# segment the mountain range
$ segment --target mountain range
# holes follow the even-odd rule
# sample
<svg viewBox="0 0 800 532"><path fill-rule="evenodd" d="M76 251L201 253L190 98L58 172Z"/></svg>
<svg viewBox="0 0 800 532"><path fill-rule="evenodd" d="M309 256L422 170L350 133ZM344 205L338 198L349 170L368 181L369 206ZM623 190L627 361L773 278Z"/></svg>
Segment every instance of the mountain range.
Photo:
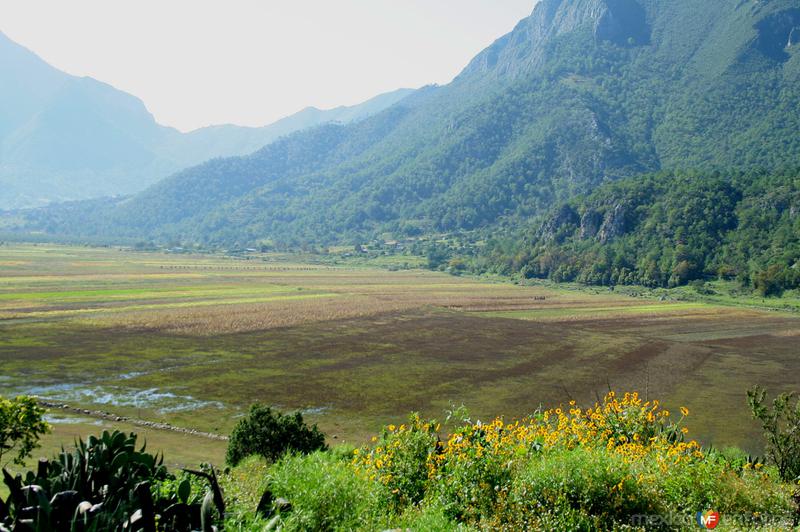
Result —
<svg viewBox="0 0 800 532"><path fill-rule="evenodd" d="M130 197L64 205L26 215L19 228L58 234L137 238L226 246L264 243L350 242L387 234L397 237L425 234L467 235L474 242L501 236L526 239L519 247L532 246L530 236L555 215L553 209L569 201L577 205L599 187L653 173L688 172L700 179L708 173L785 171L800 162L800 7L792 0L540 0L531 15L473 59L451 84L420 89L372 116L353 124L327 124L287 136L250 155L217 159L181 171Z"/></svg>
<svg viewBox="0 0 800 532"><path fill-rule="evenodd" d="M56 69L0 32L0 67L3 73L0 94L3 104L0 110L0 208L15 208L35 206L52 202L135 193L176 171L216 157L248 154L284 135L329 122L352 123L391 106L414 91L403 89L385 94L353 107L341 107L325 111L310 107L268 126L255 128L229 125L207 127L186 133L158 124L139 99L92 78L72 76Z"/></svg>

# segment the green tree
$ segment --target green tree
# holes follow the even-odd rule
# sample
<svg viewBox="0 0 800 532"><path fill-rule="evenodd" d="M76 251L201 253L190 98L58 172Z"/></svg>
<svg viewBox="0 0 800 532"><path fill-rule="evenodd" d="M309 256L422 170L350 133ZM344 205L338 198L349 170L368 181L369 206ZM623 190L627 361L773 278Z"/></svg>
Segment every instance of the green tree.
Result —
<svg viewBox="0 0 800 532"><path fill-rule="evenodd" d="M775 264L770 266L765 270L757 272L753 278L753 285L757 292L763 297L781 297L786 287L788 274L784 266Z"/></svg>
<svg viewBox="0 0 800 532"><path fill-rule="evenodd" d="M50 428L43 418L45 410L39 406L34 398L22 396L14 399L7 399L0 396L0 466L4 466L11 462L21 465L38 445L39 438L48 432Z"/></svg>
<svg viewBox="0 0 800 532"><path fill-rule="evenodd" d="M432 243L427 249L426 256L428 263L428 268L433 270L438 269L450 259L450 253L445 245L437 245L436 243Z"/></svg>
<svg viewBox="0 0 800 532"><path fill-rule="evenodd" d="M276 460L289 451L307 453L327 449L324 434L314 425L309 427L299 412L292 415L285 415L266 406L255 404L250 409L248 415L237 423L230 437L226 458L227 463L234 466L248 456L259 455L271 461Z"/></svg>

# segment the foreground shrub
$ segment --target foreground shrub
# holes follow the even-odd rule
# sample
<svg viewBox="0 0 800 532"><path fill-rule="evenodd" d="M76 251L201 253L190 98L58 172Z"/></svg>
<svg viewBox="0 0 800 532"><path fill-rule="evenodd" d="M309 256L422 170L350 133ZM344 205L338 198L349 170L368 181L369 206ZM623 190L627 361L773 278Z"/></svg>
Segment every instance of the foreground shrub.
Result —
<svg viewBox="0 0 800 532"><path fill-rule="evenodd" d="M400 517L395 529L434 532L452 532L474 530L464 525L449 517L445 509L441 506L428 504L420 506L410 506Z"/></svg>
<svg viewBox="0 0 800 532"><path fill-rule="evenodd" d="M782 530L797 526L800 513L792 498L798 485L782 481L777 467L762 464L737 450L714 451L688 439L683 423L687 410L675 419L655 401L644 401L635 393L619 397L612 393L585 410L575 405L548 410L519 421L507 422L499 418L487 423L463 419L444 440L438 436L439 426L413 415L407 424L386 427L371 445L356 449L343 446L307 454L292 450L274 461L253 455L225 473L219 486L213 467L177 477L166 472L159 458L136 448L135 436L115 433L81 442L74 453L63 452L55 461L41 463L38 471L15 477L5 474L11 496L0 504L0 530L209 530L223 522L226 530L382 530L394 528L417 530L694 530L697 512L717 511L723 516L719 530Z"/></svg>
<svg viewBox="0 0 800 532"><path fill-rule="evenodd" d="M775 470L770 470L758 464L745 466L743 469L733 468L722 458L710 452L703 460L680 463L670 467L666 473L651 470L644 473L641 478L645 484L652 485L666 507L676 513L691 513L700 508L713 509L727 515L748 516L755 525L760 521L760 516L779 519L791 522L795 508L791 498L793 487L781 484ZM647 469L651 465L644 463L641 469Z"/></svg>
<svg viewBox="0 0 800 532"><path fill-rule="evenodd" d="M496 503L508 494L514 467L518 460L530 452L537 453L538 443L515 448L503 439L505 430L502 420L497 419L487 425L478 422L458 428L438 450L428 458L428 465L432 484L431 495L444 510L447 516L463 522L475 522L494 513Z"/></svg>
<svg viewBox="0 0 800 532"><path fill-rule="evenodd" d="M416 504L421 502L426 492L430 476L433 472L430 466L430 459L437 451L440 445L436 432L440 427L433 421L423 421L416 413L409 418L409 423L398 426L390 425L384 429L379 438L372 438L375 445L372 449L354 449L353 466L363 477L378 481L386 487L391 495L394 508L399 510L410 504Z"/></svg>
<svg viewBox="0 0 800 532"><path fill-rule="evenodd" d="M6 466L8 461L21 466L24 461L38 445L39 438L50 430L43 417L45 410L39 406L34 398L21 396L14 399L6 399L0 395L0 467Z"/></svg>
<svg viewBox="0 0 800 532"><path fill-rule="evenodd" d="M285 415L270 408L256 404L251 406L248 415L237 423L230 437L226 458L228 464L235 466L243 459L253 455L259 455L270 461L275 461L288 451L307 453L326 449L325 438L315 425L310 427L305 423L301 414Z"/></svg>
<svg viewBox="0 0 800 532"><path fill-rule="evenodd" d="M558 509L572 520L577 515L586 516L579 522L591 524L593 528L607 529L616 524L630 524L633 516L663 513L657 494L650 486L637 479L636 468L619 454L606 452L603 448L579 448L572 450L559 450L532 458L515 479L504 512L512 524L527 527L536 524L529 522L532 517ZM521 516L524 522L517 522Z"/></svg>
<svg viewBox="0 0 800 532"><path fill-rule="evenodd" d="M284 497L291 502L291 511L283 521L284 530L315 531L338 530L380 530L386 528L379 523L386 500L385 490L379 483L354 475L349 463L330 453L317 452L309 455L287 455L271 468L268 476L270 489L276 497Z"/></svg>
<svg viewBox="0 0 800 532"><path fill-rule="evenodd" d="M557 408L543 412L529 419L506 423L500 418L488 423L468 423L458 429L442 444L435 435L433 423L413 418L408 426L388 426L375 448L355 451L354 466L359 473L378 480L390 489L398 501L418 502L426 497L432 498L446 510L448 516L467 523L477 522L494 512L496 505L508 494L514 471L534 456L555 450L571 450L579 447L597 448L626 460L651 459L664 471L672 464L702 457L698 443L684 441L685 429L681 427L683 417L672 423L670 412L662 409L657 401L645 402L635 392L619 398L611 391L602 402L584 410L571 403L568 409Z"/></svg>
<svg viewBox="0 0 800 532"><path fill-rule="evenodd" d="M770 459L777 467L782 479L787 481L800 480L800 399L793 406L794 394L788 393L781 394L774 399L771 408L766 405L766 390L757 386L748 392L748 403L755 419L761 421L766 441L766 450Z"/></svg>

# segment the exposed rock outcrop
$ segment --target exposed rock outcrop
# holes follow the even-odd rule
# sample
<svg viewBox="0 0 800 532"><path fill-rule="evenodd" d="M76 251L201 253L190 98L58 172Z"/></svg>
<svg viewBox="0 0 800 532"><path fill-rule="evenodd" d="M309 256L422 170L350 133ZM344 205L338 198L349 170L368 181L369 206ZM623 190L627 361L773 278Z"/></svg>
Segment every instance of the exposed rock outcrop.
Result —
<svg viewBox="0 0 800 532"><path fill-rule="evenodd" d="M627 227L626 218L626 207L622 204L617 204L606 213L603 223L598 232L598 240L602 243L607 243L621 236L625 233Z"/></svg>
<svg viewBox="0 0 800 532"><path fill-rule="evenodd" d="M647 23L645 9L635 0L540 0L532 16L524 20L509 34L496 41L493 45L477 56L463 72L462 77L478 73L485 74L493 70L499 75L514 75L529 72L541 64L547 51L547 46L553 38L580 30L593 31L596 41L609 41L621 46L649 44L651 31Z"/></svg>
<svg viewBox="0 0 800 532"><path fill-rule="evenodd" d="M789 35L789 39L786 47L791 47L800 44L800 26L795 26L791 31Z"/></svg>
<svg viewBox="0 0 800 532"><path fill-rule="evenodd" d="M560 207L553 216L542 225L540 232L540 237L546 240L554 240L557 236L560 229L568 225L577 225L580 219L575 210L570 206L566 204Z"/></svg>
<svg viewBox="0 0 800 532"><path fill-rule="evenodd" d="M580 232L579 234L581 239L590 239L595 237L599 231L604 217L597 211L590 209L585 212L581 218L580 225Z"/></svg>
<svg viewBox="0 0 800 532"><path fill-rule="evenodd" d="M636 0L605 0L606 8L596 24L595 31L595 38L600 41L609 41L620 46L637 46L649 44L651 31L647 23L645 10Z"/></svg>
<svg viewBox="0 0 800 532"><path fill-rule="evenodd" d="M758 33L756 44L759 51L768 57L782 62L789 58L786 48L800 42L800 8L793 8L781 11L764 18L755 26Z"/></svg>

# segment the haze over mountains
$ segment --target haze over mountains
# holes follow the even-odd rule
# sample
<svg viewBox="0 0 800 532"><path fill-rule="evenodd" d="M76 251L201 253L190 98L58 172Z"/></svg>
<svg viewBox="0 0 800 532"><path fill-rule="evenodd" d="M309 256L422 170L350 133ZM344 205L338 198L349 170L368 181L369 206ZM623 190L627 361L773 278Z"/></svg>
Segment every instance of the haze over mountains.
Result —
<svg viewBox="0 0 800 532"><path fill-rule="evenodd" d="M309 108L265 127L253 128L228 125L208 127L185 133L158 124L139 99L92 78L71 76L54 68L25 48L13 42L0 32L0 67L3 73L0 94L3 104L0 108L0 209L36 206L51 202L135 193L180 169L217 157L248 154L284 135L303 129L330 122L352 123L390 106L413 91L404 89L382 95L360 105L325 111Z"/></svg>
<svg viewBox="0 0 800 532"><path fill-rule="evenodd" d="M138 238L222 246L267 243L350 242L389 233L395 236L474 232L470 239L505 236L527 245L519 237L554 216L552 208L587 195L602 184L654 172L694 171L697 181L707 172L769 172L798 166L800 157L800 8L795 0L541 0L531 16L476 57L450 85L422 89L372 117L351 125L326 125L286 137L248 156L218 159L182 171L129 198L61 206L28 215L19 227L66 235ZM664 237L656 261L665 263L657 278L666 283L680 258L670 250L676 242ZM602 246L623 235L626 227L622 222ZM539 261L521 248L503 252ZM781 186L791 186L792 172L783 172ZM737 226L726 222L724 231L735 231ZM595 206L599 217L609 210ZM736 191L748 185L740 179ZM700 223L693 230L706 231Z"/></svg>

